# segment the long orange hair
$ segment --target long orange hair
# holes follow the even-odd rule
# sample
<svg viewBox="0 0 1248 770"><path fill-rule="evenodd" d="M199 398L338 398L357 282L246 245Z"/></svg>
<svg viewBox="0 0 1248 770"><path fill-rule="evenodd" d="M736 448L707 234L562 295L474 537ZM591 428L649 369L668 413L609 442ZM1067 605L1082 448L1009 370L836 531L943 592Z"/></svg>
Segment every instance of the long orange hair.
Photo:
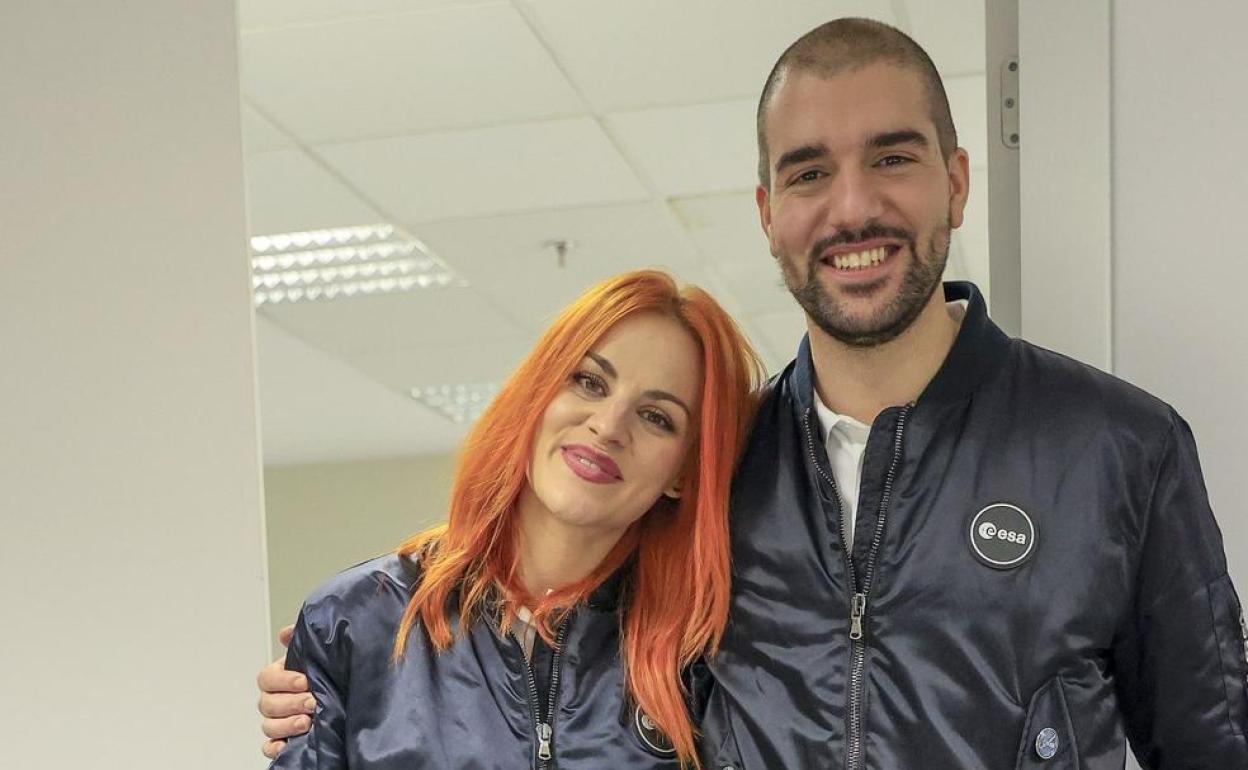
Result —
<svg viewBox="0 0 1248 770"><path fill-rule="evenodd" d="M401 545L398 554L419 556L424 573L405 611L395 640L394 659L400 660L418 618L435 649L443 650L454 641L446 608L458 590L461 631L489 608L496 589L503 589L499 621L508 629L519 606L530 607L536 628L549 643L561 618L635 554L621 622L621 646L629 695L672 741L682 766L697 765L694 728L687 714L681 672L701 655L715 652L725 630L730 598L728 506L731 477L753 415L755 391L763 374L761 364L739 328L711 296L695 286L680 287L664 272L645 270L622 274L592 287L558 317L500 390L465 438L451 491L447 524L416 535ZM542 597L529 597L520 583L515 506L525 483L533 442L544 412L594 345L617 323L638 313L661 312L680 321L699 344L703 374L700 409L686 465L684 491L678 502L643 516L627 530L601 564L587 578Z"/></svg>

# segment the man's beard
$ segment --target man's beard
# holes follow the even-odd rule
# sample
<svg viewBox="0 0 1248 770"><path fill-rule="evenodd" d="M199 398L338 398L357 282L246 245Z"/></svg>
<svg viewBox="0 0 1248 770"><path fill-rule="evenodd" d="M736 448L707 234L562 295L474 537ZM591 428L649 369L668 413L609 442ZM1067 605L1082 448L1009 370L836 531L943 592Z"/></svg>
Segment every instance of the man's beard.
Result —
<svg viewBox="0 0 1248 770"><path fill-rule="evenodd" d="M948 255L952 225L947 219L945 225L933 232L926 254L920 255L912 234L904 230L871 223L859 232L843 232L817 241L809 253L805 281L799 285L790 265L783 257L779 260L786 286L810 319L823 331L835 339L851 347L868 348L886 343L900 336L918 318L941 282ZM858 243L877 238L893 238L903 240L911 258L899 290L875 313L864 319L854 319L842 304L826 293L819 279L820 253L833 246ZM875 284L860 288L840 287L843 292L864 295L879 290Z"/></svg>

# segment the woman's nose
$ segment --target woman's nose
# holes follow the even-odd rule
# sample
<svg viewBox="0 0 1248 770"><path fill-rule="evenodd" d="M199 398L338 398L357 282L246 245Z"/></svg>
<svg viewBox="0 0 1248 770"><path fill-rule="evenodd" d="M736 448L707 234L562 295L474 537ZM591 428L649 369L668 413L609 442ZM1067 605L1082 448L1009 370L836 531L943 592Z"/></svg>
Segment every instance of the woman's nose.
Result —
<svg viewBox="0 0 1248 770"><path fill-rule="evenodd" d="M600 402L589 416L587 420L587 427L599 440L605 443L621 443L627 438L627 406L618 402Z"/></svg>

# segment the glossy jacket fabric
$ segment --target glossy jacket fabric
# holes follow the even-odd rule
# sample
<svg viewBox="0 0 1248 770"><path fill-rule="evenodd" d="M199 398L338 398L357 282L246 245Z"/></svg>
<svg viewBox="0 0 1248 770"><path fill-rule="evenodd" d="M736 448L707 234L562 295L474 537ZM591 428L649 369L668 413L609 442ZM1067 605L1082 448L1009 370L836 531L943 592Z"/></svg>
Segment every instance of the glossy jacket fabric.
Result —
<svg viewBox="0 0 1248 770"><path fill-rule="evenodd" d="M755 770L782 768L869 768L884 770L1122 769L1128 737L1144 768L1248 769L1248 667L1241 606L1227 575L1221 536L1209 509L1190 429L1169 407L1143 392L1092 368L1005 335L987 319L982 298L970 284L947 284L947 300L970 300L960 333L941 370L914 405L886 410L875 420L867 443L852 566L843 545L837 497L812 404L813 376L808 341L766 397L735 483L733 503L734 593L728 638L711 665L717 688L704 725L712 758ZM1000 568L980 559L972 544L975 516L996 503L1022 510L1035 527L1030 552L1016 567ZM855 614L853 593L863 593L865 608ZM850 640L857 613L862 638Z"/></svg>
<svg viewBox="0 0 1248 770"><path fill-rule="evenodd" d="M566 623L549 763L539 759L528 672L520 644L489 621L479 621L442 653L435 653L419 628L412 634L406 654L398 666L390 663L395 633L420 571L414 561L391 554L348 569L315 591L301 610L287 658L287 668L305 672L318 705L310 732L291 740L271 767L312 770L514 770L525 767L546 770L599 770L606 768L672 769L678 766L655 735L643 732L641 715L625 706L616 609L622 580L618 575L599 589ZM645 738L655 739L657 745L648 749Z"/></svg>

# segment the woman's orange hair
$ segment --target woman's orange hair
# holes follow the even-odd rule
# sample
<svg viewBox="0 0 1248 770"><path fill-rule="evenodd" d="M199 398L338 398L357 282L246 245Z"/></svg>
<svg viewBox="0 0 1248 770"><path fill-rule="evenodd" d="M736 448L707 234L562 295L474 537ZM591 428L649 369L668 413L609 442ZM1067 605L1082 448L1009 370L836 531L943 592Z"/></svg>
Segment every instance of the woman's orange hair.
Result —
<svg viewBox="0 0 1248 770"><path fill-rule="evenodd" d="M726 624L730 598L728 511L730 481L751 420L762 366L741 331L711 296L693 285L682 289L664 272L646 270L622 274L592 287L561 314L500 390L470 431L463 446L451 492L447 524L414 536L399 547L400 555L419 554L423 575L402 619L393 651L396 662L403 655L409 634L418 618L436 649L446 649L454 637L445 611L458 590L461 629L485 612L497 587L503 588L500 624L508 629L519 606L528 606L539 631L549 643L560 619L635 554L623 610L621 646L629 692L644 711L672 741L682 765L697 765L694 728L688 717L680 673L698 657L716 651ZM688 458L684 493L678 503L653 509L626 531L602 563L583 580L542 597L528 597L519 579L515 505L524 486L532 445L544 412L598 340L619 322L636 314L658 312L677 319L689 330L701 349L703 378L699 413Z"/></svg>

